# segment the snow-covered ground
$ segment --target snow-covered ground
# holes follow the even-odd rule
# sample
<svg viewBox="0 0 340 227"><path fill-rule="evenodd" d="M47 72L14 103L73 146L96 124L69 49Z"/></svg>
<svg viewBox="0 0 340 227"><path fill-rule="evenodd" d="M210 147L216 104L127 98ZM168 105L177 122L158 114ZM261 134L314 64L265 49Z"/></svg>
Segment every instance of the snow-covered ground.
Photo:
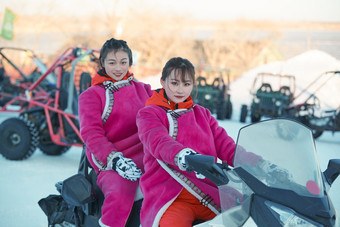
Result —
<svg viewBox="0 0 340 227"><path fill-rule="evenodd" d="M41 151L37 150L29 159L22 161L9 161L0 156L0 227L47 227L47 218L38 205L38 201L42 198L46 197L50 194L58 194L55 188L54 184L71 176L76 174L81 152L81 148L74 147L62 156L54 157L44 155ZM316 141L316 147L320 165L322 170L326 169L329 159L340 158L340 133L331 134L327 132ZM238 130L246 124L235 121L224 120L219 122L227 131L236 140ZM338 214L340 214L340 178L332 186L330 190L330 196L336 209ZM0 117L1 121L5 117Z"/></svg>
<svg viewBox="0 0 340 227"><path fill-rule="evenodd" d="M0 156L0 227L43 227L47 226L47 218L38 205L39 200L46 197L50 194L58 194L54 186L56 182L64 180L77 172L78 164L82 148L74 147L61 156L55 157L45 155L38 150L29 159L22 161L10 161ZM254 69L246 73L231 85L233 109L233 115L231 120L219 121L219 124L227 130L228 134L236 140L238 131L242 127L250 123L239 123L239 112L241 104L250 104L249 90L253 79L258 72L268 72L294 74L297 78L297 87L304 87L317 76L326 71L335 70L340 70L340 62L325 53L318 51L311 51L284 62L271 63ZM330 132L325 132L321 137L316 140L316 148L321 169L325 170L329 159L340 158L340 132L333 134ZM329 193L338 214L340 214L340 178L332 186ZM143 81L151 84L153 88L159 87L159 77L147 78ZM4 113L0 113L0 122L13 115ZM331 93L331 96L321 98L329 101L340 96ZM334 88L332 92L339 92L339 86L333 83Z"/></svg>

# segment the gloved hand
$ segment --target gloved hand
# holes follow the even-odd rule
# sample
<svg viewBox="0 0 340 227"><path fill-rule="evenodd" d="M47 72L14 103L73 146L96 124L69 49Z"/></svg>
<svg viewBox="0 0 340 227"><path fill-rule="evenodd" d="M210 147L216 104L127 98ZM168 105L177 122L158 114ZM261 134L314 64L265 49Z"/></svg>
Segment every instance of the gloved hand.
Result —
<svg viewBox="0 0 340 227"><path fill-rule="evenodd" d="M292 177L288 170L284 168L277 166L277 165L265 160L260 160L258 164L258 166L260 169L271 177L271 183L276 183L274 182L278 181L282 182L289 181Z"/></svg>
<svg viewBox="0 0 340 227"><path fill-rule="evenodd" d="M187 166L185 158L185 156L190 155L199 155L198 153L193 150L189 148L186 148L182 150L177 154L178 159L177 160L177 164L180 170L185 171L187 170ZM199 179L205 179L205 176L201 174L194 171L196 173L196 177Z"/></svg>
<svg viewBox="0 0 340 227"><path fill-rule="evenodd" d="M116 171L122 177L131 181L136 181L141 177L142 173L141 169L139 169L133 161L133 160L124 157L121 153L117 153L116 157L113 157L112 161L109 163L108 164L109 168Z"/></svg>

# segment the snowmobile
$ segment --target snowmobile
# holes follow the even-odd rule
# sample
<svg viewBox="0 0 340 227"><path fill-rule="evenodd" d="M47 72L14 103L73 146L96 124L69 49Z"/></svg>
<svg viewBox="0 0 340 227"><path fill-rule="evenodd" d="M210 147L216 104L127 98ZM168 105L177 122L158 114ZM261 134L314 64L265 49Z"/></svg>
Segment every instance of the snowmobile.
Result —
<svg viewBox="0 0 340 227"><path fill-rule="evenodd" d="M39 200L38 204L46 215L48 219L48 227L68 227L72 226L79 227L100 227L98 222L101 216L101 209L104 200L104 196L101 190L97 185L97 176L86 156L85 146L84 144L78 168L78 173L66 179L55 184L56 189L59 193L59 195L53 194ZM143 197L140 191L136 195L134 204L126 224L126 227L136 227L140 226L140 220L139 216L143 198Z"/></svg>
<svg viewBox="0 0 340 227"><path fill-rule="evenodd" d="M215 163L215 158L211 156L199 155L191 155L186 157L189 172L195 171L204 175L216 184L219 190L221 203L222 213L212 220L203 223L199 220L195 221L194 227L229 226L312 226L336 226L336 213L328 194L329 187L336 179L340 172L340 159L330 160L326 171L321 172L317 160L312 131L304 125L293 120L283 119L271 119L246 126L240 129L235 152L233 167L223 164ZM38 203L47 216L49 225L97 227L101 212L101 207L104 196L96 184L96 176L86 157L85 150L83 150L77 174L63 181L56 184L57 189L61 195L51 195L42 199ZM142 197L135 201L127 226L136 227L140 224L139 215L142 202ZM249 164L245 155L251 152L260 158L258 164Z"/></svg>
<svg viewBox="0 0 340 227"><path fill-rule="evenodd" d="M320 169L317 158L312 131L302 124L292 120L284 119L273 119L246 126L240 129L232 167L225 164L215 163L215 158L211 156L199 155L191 155L186 157L186 161L190 169L204 175L218 186L220 197L222 213L210 221L197 225L197 227L218 226L312 226L318 227L325 226L339 226L334 207L328 195L328 190L340 173L340 159L333 159L329 161L327 168L323 173ZM249 153L257 155L260 159L256 164L246 161Z"/></svg>

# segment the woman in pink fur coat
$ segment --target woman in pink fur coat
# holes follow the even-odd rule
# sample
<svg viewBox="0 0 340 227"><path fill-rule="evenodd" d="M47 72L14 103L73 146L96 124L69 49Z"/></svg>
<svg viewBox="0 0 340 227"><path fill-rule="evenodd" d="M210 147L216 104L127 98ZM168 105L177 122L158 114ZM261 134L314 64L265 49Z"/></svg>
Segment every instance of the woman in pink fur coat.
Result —
<svg viewBox="0 0 340 227"><path fill-rule="evenodd" d="M79 98L79 110L80 132L86 147L87 158L98 175L97 182L105 197L102 209L102 215L99 221L101 226L125 226L131 210L134 201L138 186L138 182L143 170L143 148L138 136L136 121L136 116L139 109L144 107L146 99L149 98L152 93L150 85L135 81L129 69L132 64L132 53L126 42L122 40L112 39L106 41L101 50L99 59L101 68L92 80L91 87L82 93Z"/></svg>
<svg viewBox="0 0 340 227"><path fill-rule="evenodd" d="M144 198L141 213L141 223L143 227L158 226L172 226L181 227L191 226L195 219L207 220L211 219L221 212L219 194L215 184L194 171L190 173L186 172L185 156L202 154L214 156L232 166L235 147L235 142L217 122L208 109L194 104L190 95L195 82L195 71L193 65L186 59L178 57L170 59L163 68L161 80L162 89L156 90L146 103L146 107L140 110L137 116L137 124L140 139L144 146L144 166L145 172L141 179L140 183ZM237 203L237 198L231 198L231 203Z"/></svg>

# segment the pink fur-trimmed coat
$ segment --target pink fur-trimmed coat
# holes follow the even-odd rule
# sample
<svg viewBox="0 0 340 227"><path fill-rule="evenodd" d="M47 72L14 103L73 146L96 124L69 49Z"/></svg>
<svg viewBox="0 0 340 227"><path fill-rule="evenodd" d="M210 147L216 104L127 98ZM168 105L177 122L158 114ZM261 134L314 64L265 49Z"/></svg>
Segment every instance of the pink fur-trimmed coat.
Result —
<svg viewBox="0 0 340 227"><path fill-rule="evenodd" d="M109 84L105 87L104 83L99 85L92 86L82 93L79 98L79 112L80 132L83 140L86 145L86 153L89 161L98 174L100 168L102 170L98 176L97 184L102 189L105 199L102 209L102 222L107 225L112 226L124 226L130 212L136 193L138 182L133 182L123 178L117 172L110 170L104 170L107 163L107 157L112 151L117 152L122 152L124 157L132 159L140 169L144 172L143 163L143 148L138 136L138 132L136 124L136 117L138 110L145 106L145 100L153 94L150 85L148 85L130 79Z"/></svg>
<svg viewBox="0 0 340 227"><path fill-rule="evenodd" d="M144 147L144 165L145 173L140 180L140 184L144 197L141 213L141 223L143 227L158 226L161 217L165 211L179 194L184 187L199 199L201 195L209 195L213 200L214 206L207 206L218 215L220 204L218 190L215 184L207 179L197 179L194 172L189 173L180 170L174 162L176 154L184 148L190 148L200 154L215 156L231 165L232 165L235 147L235 142L211 115L209 110L197 105L191 108L182 110L168 111L161 107L154 105L149 105L140 110L137 116L137 124L140 138ZM178 177L190 183L179 184L174 178ZM166 171L162 166L170 168Z"/></svg>
<svg viewBox="0 0 340 227"><path fill-rule="evenodd" d="M86 145L88 158L92 165L98 170L92 159L89 155L92 154L101 162L106 164L107 156L113 151L117 151L122 152L124 156L133 159L136 163L138 167L142 167L142 156L143 158L142 145L138 137L138 133L136 123L136 117L138 110L145 106L145 100L153 94L150 86L140 82L130 81L131 85L119 88L119 91L113 93L113 102L112 111L104 124L102 120L102 115L104 112L107 97L105 88L101 85L97 85L89 88L79 96L79 110L80 132L83 140Z"/></svg>

